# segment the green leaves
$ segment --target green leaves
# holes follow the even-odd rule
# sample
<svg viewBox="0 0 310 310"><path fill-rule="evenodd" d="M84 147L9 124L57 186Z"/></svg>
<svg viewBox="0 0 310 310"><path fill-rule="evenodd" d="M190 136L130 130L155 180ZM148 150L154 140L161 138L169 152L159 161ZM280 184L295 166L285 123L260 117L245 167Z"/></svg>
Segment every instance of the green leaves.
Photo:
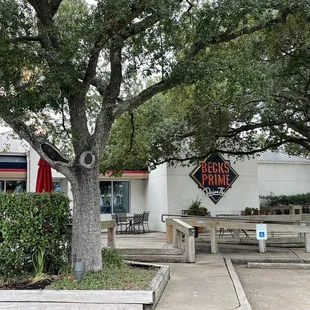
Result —
<svg viewBox="0 0 310 310"><path fill-rule="evenodd" d="M0 194L0 212L1 216L0 229L3 237L3 241L0 245L0 274L8 275L16 273L23 273L34 268L36 273L42 273L43 269L47 272L57 272L60 263L66 261L68 257L70 235L68 225L71 221L71 215L69 205L69 199L61 194L57 193L21 193L17 195Z"/></svg>
<svg viewBox="0 0 310 310"><path fill-rule="evenodd" d="M310 203L310 193L299 194L295 195L283 195L277 196L272 194L272 193L268 196L261 196L260 198L262 202L261 207L268 206L287 205L301 205L304 207L308 208Z"/></svg>
<svg viewBox="0 0 310 310"><path fill-rule="evenodd" d="M248 38L233 40L242 35L264 27L272 20L291 11L295 13L297 7L301 7L299 14L301 19L306 19L308 6L305 1L249 0L193 1L184 3L176 0L141 1L107 0L98 1L97 5L90 8L84 0L75 1L71 0L62 1L56 14L45 15L44 4L49 11L48 2L43 2L34 9L27 1L17 1L0 0L0 35L2 39L0 46L0 86L5 95L1 97L2 116L14 125L12 120L17 118L34 127L33 133L45 131L46 137L57 144L61 144L58 137L69 139L76 144L72 134L82 129L94 132L96 124L102 124L108 132L114 115L107 115L126 104L126 99L131 99L133 90L144 84L143 78L156 75L156 80L171 79L171 85L177 85L182 83L195 84L195 92L200 93L196 100L221 102L221 116L222 122L221 129L227 128L230 118L227 112L230 108L226 102L238 101L237 95L242 96L254 84L261 85L261 89L270 83L269 78L257 79L262 77L264 69L271 70L270 66L251 62L251 53L255 51L249 47ZM111 50L116 37L121 43L118 51ZM210 100L201 95L204 88ZM260 48L262 55L266 56L269 52ZM162 129L163 134L171 129L167 126ZM103 141L102 137L96 137L91 141ZM43 115L49 113L54 116L47 119ZM72 129L72 122L79 125ZM138 156L142 152L138 151L133 156ZM215 106L214 111L219 111L219 107ZM117 65L115 55L119 55ZM119 93L109 98L115 91ZM170 124L172 128L177 124Z"/></svg>
<svg viewBox="0 0 310 310"><path fill-rule="evenodd" d="M36 249L32 256L32 261L36 276L36 278L40 278L42 275L44 271L45 263L45 249L40 247Z"/></svg>
<svg viewBox="0 0 310 310"><path fill-rule="evenodd" d="M186 102L182 103L170 95L159 95L151 99L147 104L136 109L131 114L127 113L120 117L114 125L111 134L106 151L102 157L101 172L109 170L116 172L121 172L126 169L137 169L154 168L153 163L180 152L185 146L178 144L178 136L183 133L185 122L184 118L187 109Z"/></svg>

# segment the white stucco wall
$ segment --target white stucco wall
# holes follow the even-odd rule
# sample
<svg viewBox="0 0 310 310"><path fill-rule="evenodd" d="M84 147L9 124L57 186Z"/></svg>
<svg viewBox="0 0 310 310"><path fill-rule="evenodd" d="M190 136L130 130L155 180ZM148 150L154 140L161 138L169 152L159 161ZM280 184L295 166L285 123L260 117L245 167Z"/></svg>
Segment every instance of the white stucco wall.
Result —
<svg viewBox="0 0 310 310"><path fill-rule="evenodd" d="M144 180L130 180L130 213L143 213L145 210L145 204L144 185Z"/></svg>
<svg viewBox="0 0 310 310"><path fill-rule="evenodd" d="M194 166L190 167L183 167L179 166L173 167L167 164L159 166L155 171L151 171L146 189L146 199L148 208L153 216L152 219L152 229L165 231L165 224L160 221L160 217L162 213L177 214L181 214L181 210L187 210L192 200L198 198L202 200L202 205L208 208L212 215L223 214L238 214L247 207L259 207L258 183L257 178L257 159L247 159L235 162L233 158L230 158L232 167L239 175L238 179L233 183L232 188L227 191L224 197L216 204L209 198L205 196L204 192L200 189L190 176ZM223 156L226 160L229 158Z"/></svg>
<svg viewBox="0 0 310 310"><path fill-rule="evenodd" d="M165 231L165 224L161 222L161 215L168 212L167 174L167 164L162 164L155 170L150 173L148 180L145 180L145 197L146 206L145 210L150 211L149 225L151 230L161 231Z"/></svg>
<svg viewBox="0 0 310 310"><path fill-rule="evenodd" d="M230 159L232 168L240 175L232 185L232 186L220 200L216 205L210 198L206 197L204 193L189 176L194 167L168 167L168 198L169 212L174 213L179 212L183 209L188 209L190 203L198 197L198 198L202 200L202 205L210 211L212 216L219 214L240 214L240 211L245 209L245 207L258 207L259 203L257 183L257 163L255 159L234 162L234 159ZM223 156L227 161L228 157Z"/></svg>
<svg viewBox="0 0 310 310"><path fill-rule="evenodd" d="M292 195L297 194L306 193L310 192L310 164L302 162L298 163L292 162L294 163L284 162L280 163L272 162L258 162L258 180L259 194L264 196L272 194L277 195Z"/></svg>
<svg viewBox="0 0 310 310"><path fill-rule="evenodd" d="M173 167L166 164L161 165L155 170L150 173L148 180L136 179L128 179L130 183L130 213L141 213L144 211L150 211L149 225L151 230L165 231L165 224L161 222L161 215L165 213L174 214L181 214L181 210L188 209L189 204L198 197L201 198L203 206L207 207L213 216L217 214L230 213L239 213L247 207L259 207L259 202L257 172L257 163L256 159L247 160L234 162L231 158L231 166L235 169L239 176L232 186L221 199L217 204L214 204L203 192L190 177L190 173L194 167ZM35 187L37 174L39 157L37 153L31 149L30 154L28 183L30 191L35 191ZM53 170L53 179L62 179L64 192L72 199L71 188L64 176ZM106 215L101 215L101 219L109 219L112 217L108 214ZM123 178L113 178L114 181L119 180L128 181ZM101 178L101 180L112 180L109 178Z"/></svg>

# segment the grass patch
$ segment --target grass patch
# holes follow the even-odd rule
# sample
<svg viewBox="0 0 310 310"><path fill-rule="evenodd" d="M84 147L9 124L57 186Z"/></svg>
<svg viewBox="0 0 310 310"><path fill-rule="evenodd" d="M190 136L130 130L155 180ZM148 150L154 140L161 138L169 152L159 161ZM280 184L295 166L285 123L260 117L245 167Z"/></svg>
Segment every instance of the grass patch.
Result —
<svg viewBox="0 0 310 310"><path fill-rule="evenodd" d="M32 281L33 279L33 275L31 274L23 274L21 275L11 275L10 277L6 276L0 276L0 287L6 285L22 282L28 281Z"/></svg>
<svg viewBox="0 0 310 310"><path fill-rule="evenodd" d="M149 289L149 285L158 270L158 267L138 266L131 265L125 263L115 248L107 248L102 249L102 257L104 264L103 269L98 272L91 272L85 273L83 278L79 283L76 279L75 276L71 271L71 265L62 267L63 274L54 275L40 274L40 278L35 275L37 274L23 274L19 276L8 277L0 276L0 290L7 289L45 289L68 290L145 290Z"/></svg>
<svg viewBox="0 0 310 310"><path fill-rule="evenodd" d="M112 266L106 266L99 272L90 272L85 274L82 281L78 282L72 274L65 275L62 279L55 281L45 289L68 290L147 290L151 281L157 272L159 268L143 268L131 266L131 265L124 264L120 267Z"/></svg>

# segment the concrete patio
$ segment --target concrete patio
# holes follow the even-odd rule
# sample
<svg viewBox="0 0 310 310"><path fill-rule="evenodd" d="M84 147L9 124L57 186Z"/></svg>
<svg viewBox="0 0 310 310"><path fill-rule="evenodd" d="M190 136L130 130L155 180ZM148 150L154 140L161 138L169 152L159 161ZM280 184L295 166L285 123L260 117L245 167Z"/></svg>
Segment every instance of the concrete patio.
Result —
<svg viewBox="0 0 310 310"><path fill-rule="evenodd" d="M178 309L183 310L218 310L237 309L242 310L261 309L259 303L259 299L254 302L254 307L250 303L247 294L247 283L241 283L235 268L232 263L245 263L251 261L280 263L284 262L304 264L310 262L310 254L305 252L305 248L275 247L267 246L267 253L263 254L258 252L258 245L244 245L236 242L231 236L230 232L225 232L224 237L218 239L219 243L219 254L212 254L208 253L210 246L210 236L208 233L200 235L196 240L196 263L192 264L186 263L165 263L171 267L171 278L156 309L159 310ZM154 232L150 233L137 235L116 235L116 247L120 249L140 249L141 251L154 249L159 251L168 250L171 245L166 245L166 234L159 232ZM265 282L272 283L272 279L268 275L268 271L264 273L264 279L259 279L259 282ZM299 300L300 309L306 309L307 299L303 300ZM297 292L293 290L284 292L287 295L291 294L292 299ZM104 233L102 236L103 244L107 243ZM307 289L310 289L307 283L305 283ZM292 309L283 307L283 310ZM302 281L301 277L298 281Z"/></svg>

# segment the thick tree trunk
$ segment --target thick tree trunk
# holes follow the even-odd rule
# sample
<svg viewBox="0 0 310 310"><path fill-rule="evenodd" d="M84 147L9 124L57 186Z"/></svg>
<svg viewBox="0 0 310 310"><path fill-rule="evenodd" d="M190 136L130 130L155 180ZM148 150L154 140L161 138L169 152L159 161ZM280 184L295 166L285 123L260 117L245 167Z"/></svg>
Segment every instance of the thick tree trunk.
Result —
<svg viewBox="0 0 310 310"><path fill-rule="evenodd" d="M73 196L73 221L72 244L72 255L73 263L78 260L84 261L86 270L89 271L97 271L102 269L101 245L100 226L100 206L99 208L100 196L98 178L99 174L97 166L90 169L80 168L76 173L76 182L71 183Z"/></svg>

